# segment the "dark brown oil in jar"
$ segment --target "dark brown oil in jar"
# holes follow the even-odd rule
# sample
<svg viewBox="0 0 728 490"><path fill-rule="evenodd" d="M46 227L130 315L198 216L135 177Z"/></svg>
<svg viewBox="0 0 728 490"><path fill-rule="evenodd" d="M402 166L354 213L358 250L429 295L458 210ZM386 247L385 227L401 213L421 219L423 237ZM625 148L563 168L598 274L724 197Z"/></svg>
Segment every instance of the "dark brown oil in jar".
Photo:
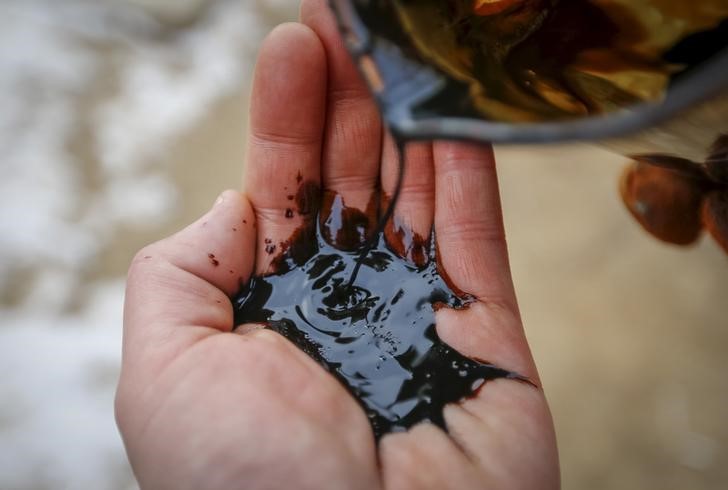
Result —
<svg viewBox="0 0 728 490"><path fill-rule="evenodd" d="M682 0L614 0L609 2L593 0L396 0L398 20L424 60L447 74L452 81L469 84L470 96L477 111L487 119L511 122L565 120L587 115L614 112L644 102L657 102L663 99L676 80L728 46L728 2L721 0L686 2Z"/></svg>

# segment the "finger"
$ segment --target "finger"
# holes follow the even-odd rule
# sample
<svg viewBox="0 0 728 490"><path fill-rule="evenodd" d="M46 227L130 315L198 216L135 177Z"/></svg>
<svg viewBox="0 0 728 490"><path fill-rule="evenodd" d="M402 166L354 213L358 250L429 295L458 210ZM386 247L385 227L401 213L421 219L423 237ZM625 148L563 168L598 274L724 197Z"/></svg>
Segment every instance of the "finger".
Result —
<svg viewBox="0 0 728 490"><path fill-rule="evenodd" d="M434 215L435 184L432 147L432 143L410 143L405 148L406 162L404 168L400 169L400 154L390 134L385 137L382 159L382 186L384 197L383 210L387 206L395 193L400 171L404 171L402 186L392 219L385 226L385 236L389 246L402 257L418 266L426 265L428 258L430 238Z"/></svg>
<svg viewBox="0 0 728 490"><path fill-rule="evenodd" d="M436 142L433 149L436 187L435 226L440 264L454 287L469 294L486 303L492 303L515 309L516 304L509 266L494 157L491 146L445 142Z"/></svg>
<svg viewBox="0 0 728 490"><path fill-rule="evenodd" d="M326 59L324 50L316 34L308 27L298 24L285 24L275 29L269 36L261 49L254 79L251 103L249 140L246 163L245 187L246 193L254 207L259 227L256 267L256 273L263 273L269 270L272 260L284 249L296 229L308 228L312 237L313 230L306 226L314 220L318 208L322 136L325 112L326 74Z"/></svg>
<svg viewBox="0 0 728 490"><path fill-rule="evenodd" d="M344 45L331 10L325 0L305 0L301 7L301 20L315 31L323 43L328 59L328 79L327 110L322 169L322 185L330 194L339 195L345 206L369 213L370 229L374 227L376 206L370 206L378 181L381 146L381 120L375 103ZM324 206L322 216L325 221L332 212L341 213L342 206Z"/></svg>
<svg viewBox="0 0 728 490"><path fill-rule="evenodd" d="M133 260L128 276L124 315L124 342L123 353L125 370L151 369L155 372L192 344L215 333L232 331L233 325L233 311L230 297L238 291L241 283L247 282L253 270L255 247L255 215L249 203L239 192L225 191L207 214L193 224L173 236L144 248Z"/></svg>
<svg viewBox="0 0 728 490"><path fill-rule="evenodd" d="M728 190L718 191L716 190L706 196L702 210L702 219L707 231L711 234L718 244L728 253Z"/></svg>
<svg viewBox="0 0 728 490"><path fill-rule="evenodd" d="M698 180L688 174L676 172L673 168L651 164L649 159L642 158L626 166L620 181L620 192L623 202L631 214L647 231L657 238L667 242L682 245L688 245L695 242L702 234L701 209L705 186L704 181Z"/></svg>
<svg viewBox="0 0 728 490"><path fill-rule="evenodd" d="M526 384L505 380L497 380L485 385L477 396L446 407L444 413L450 435L479 469L481 488L536 488L545 490L559 488L558 454L551 416L543 393ZM530 468L525 472L520 470Z"/></svg>
<svg viewBox="0 0 728 490"><path fill-rule="evenodd" d="M379 449L382 477L384 488L407 489L454 489L487 488L480 483L483 477L470 463L466 455L461 452L450 437L433 424L421 423L405 433L391 433L382 438Z"/></svg>
<svg viewBox="0 0 728 490"><path fill-rule="evenodd" d="M720 134L711 147L709 153L709 155L705 162L705 169L707 173L714 181L725 184L728 184L728 134Z"/></svg>
<svg viewBox="0 0 728 490"><path fill-rule="evenodd" d="M494 158L491 147L443 142L436 142L433 149L435 173L435 227L439 269L454 289L474 296L479 301L464 311L442 309L437 312L437 330L442 340L467 356L487 361L527 377L538 383L537 372L522 328L509 267Z"/></svg>

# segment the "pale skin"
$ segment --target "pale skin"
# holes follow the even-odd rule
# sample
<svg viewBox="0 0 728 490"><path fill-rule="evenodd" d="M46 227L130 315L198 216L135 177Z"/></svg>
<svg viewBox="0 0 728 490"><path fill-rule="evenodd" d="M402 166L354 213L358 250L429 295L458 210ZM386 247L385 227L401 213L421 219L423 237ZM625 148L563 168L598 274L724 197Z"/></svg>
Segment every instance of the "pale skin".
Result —
<svg viewBox="0 0 728 490"><path fill-rule="evenodd" d="M404 187L396 211L401 221L423 236L435 226L441 264L456 287L477 297L477 303L465 311L439 310L436 329L443 340L466 355L484 359L529 377L539 388L518 381L500 380L487 384L476 397L445 408L449 433L425 423L405 433L389 434L376 444L364 411L338 382L282 336L258 326L234 326L231 298L253 274L267 273L271 259L263 240L285 241L300 224L299 218L285 218L288 189L297 189L297 175L341 194L349 206L364 208L378 186L390 193L396 179L396 154L384 131L375 106L342 45L325 0L303 0L300 23L280 26L271 33L260 52L252 96L250 130L243 191L225 191L205 216L177 234L144 248L134 259L129 272L124 319L123 367L116 400L117 419L135 475L143 489L430 489L558 489L559 471L553 424L523 330L509 269L492 148L446 142L420 143L410 152Z"/></svg>

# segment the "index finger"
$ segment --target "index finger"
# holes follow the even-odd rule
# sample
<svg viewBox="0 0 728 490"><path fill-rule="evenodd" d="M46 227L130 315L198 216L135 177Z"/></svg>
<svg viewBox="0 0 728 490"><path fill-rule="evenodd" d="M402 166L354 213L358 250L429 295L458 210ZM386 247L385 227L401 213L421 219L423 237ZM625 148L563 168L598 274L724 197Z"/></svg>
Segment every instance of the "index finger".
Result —
<svg viewBox="0 0 728 490"><path fill-rule="evenodd" d="M299 229L308 230L316 215L319 196L321 150L326 107L327 65L325 51L315 32L303 24L285 24L278 27L269 35L261 49L255 74L251 99L249 144L246 158L245 193L253 205L258 223L258 238L255 270L258 275L267 272L273 259L282 253L293 233Z"/></svg>

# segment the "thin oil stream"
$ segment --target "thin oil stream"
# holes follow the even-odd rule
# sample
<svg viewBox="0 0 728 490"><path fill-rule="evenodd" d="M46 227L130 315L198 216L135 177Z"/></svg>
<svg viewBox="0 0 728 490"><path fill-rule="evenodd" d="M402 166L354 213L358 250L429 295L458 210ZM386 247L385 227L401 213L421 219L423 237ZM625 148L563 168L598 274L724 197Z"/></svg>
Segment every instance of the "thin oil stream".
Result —
<svg viewBox="0 0 728 490"><path fill-rule="evenodd" d="M357 277L362 264L365 258L376 244L378 237L382 234L387 223L392 217L402 189L406 167L405 163L406 159L406 143L404 139L398 137L394 137L398 155L398 174L394 193L384 213L380 218L374 231L371 236L367 241L361 252L347 285L347 289L351 289Z"/></svg>

